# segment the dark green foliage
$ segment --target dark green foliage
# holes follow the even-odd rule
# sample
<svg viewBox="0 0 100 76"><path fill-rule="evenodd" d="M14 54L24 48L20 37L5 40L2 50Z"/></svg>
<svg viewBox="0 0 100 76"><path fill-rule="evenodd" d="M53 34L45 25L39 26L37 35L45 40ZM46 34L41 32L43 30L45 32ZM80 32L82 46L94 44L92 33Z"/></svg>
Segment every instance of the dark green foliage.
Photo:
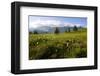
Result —
<svg viewBox="0 0 100 76"><path fill-rule="evenodd" d="M29 34L32 34L32 32L29 32Z"/></svg>
<svg viewBox="0 0 100 76"><path fill-rule="evenodd" d="M55 31L54 33L57 34L60 32L58 26L57 28L56 26Z"/></svg>
<svg viewBox="0 0 100 76"><path fill-rule="evenodd" d="M87 52L84 50L88 50L85 48L83 48L79 51L81 52L78 52L76 56L79 58L84 57L88 56L87 55Z"/></svg>
<svg viewBox="0 0 100 76"><path fill-rule="evenodd" d="M34 34L38 34L38 33L35 29Z"/></svg>
<svg viewBox="0 0 100 76"><path fill-rule="evenodd" d="M76 25L73 27L73 31L77 31L78 29Z"/></svg>

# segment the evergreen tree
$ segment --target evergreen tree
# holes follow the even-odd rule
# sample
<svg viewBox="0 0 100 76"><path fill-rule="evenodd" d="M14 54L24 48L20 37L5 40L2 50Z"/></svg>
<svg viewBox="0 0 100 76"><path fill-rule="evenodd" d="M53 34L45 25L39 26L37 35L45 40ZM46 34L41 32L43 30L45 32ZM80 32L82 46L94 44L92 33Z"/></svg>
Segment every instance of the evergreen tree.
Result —
<svg viewBox="0 0 100 76"><path fill-rule="evenodd" d="M73 27L73 31L77 31L78 29L76 25Z"/></svg>
<svg viewBox="0 0 100 76"><path fill-rule="evenodd" d="M35 29L34 34L38 34L38 33Z"/></svg>
<svg viewBox="0 0 100 76"><path fill-rule="evenodd" d="M57 34L60 32L58 28L57 26L54 33Z"/></svg>

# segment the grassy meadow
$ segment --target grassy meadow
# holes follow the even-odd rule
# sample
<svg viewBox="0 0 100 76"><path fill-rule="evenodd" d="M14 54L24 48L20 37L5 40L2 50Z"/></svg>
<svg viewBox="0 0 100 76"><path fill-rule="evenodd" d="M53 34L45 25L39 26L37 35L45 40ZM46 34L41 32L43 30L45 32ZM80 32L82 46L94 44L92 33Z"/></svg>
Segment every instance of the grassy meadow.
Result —
<svg viewBox="0 0 100 76"><path fill-rule="evenodd" d="M57 34L50 33L48 34L36 34L30 33L29 36L29 60L38 59L53 59L68 58L80 58L87 57L87 32L86 30L84 31L79 31L69 32L65 32Z"/></svg>

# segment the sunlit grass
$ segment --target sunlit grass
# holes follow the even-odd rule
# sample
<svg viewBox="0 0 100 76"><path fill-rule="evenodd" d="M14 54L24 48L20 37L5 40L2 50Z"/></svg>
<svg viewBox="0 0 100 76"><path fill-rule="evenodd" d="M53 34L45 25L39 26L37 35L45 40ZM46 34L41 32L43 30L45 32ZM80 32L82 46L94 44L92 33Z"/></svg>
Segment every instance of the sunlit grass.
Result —
<svg viewBox="0 0 100 76"><path fill-rule="evenodd" d="M29 58L30 60L35 59L50 59L65 58L76 58L87 57L87 32L85 31L81 32L69 32L65 33L53 34L30 34L29 37Z"/></svg>

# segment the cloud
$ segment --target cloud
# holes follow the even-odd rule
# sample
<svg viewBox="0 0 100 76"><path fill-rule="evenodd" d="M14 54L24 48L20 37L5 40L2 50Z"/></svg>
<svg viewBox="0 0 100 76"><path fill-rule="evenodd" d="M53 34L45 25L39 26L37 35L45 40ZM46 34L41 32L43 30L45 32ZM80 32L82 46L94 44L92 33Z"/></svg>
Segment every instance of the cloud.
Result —
<svg viewBox="0 0 100 76"><path fill-rule="evenodd" d="M68 22L64 23L64 26L73 27L75 26L80 27L82 25L79 24L67 23Z"/></svg>
<svg viewBox="0 0 100 76"><path fill-rule="evenodd" d="M62 25L61 21L55 20L44 20L46 21L42 20L35 20L37 21L32 21L34 22L30 21L29 26L31 28L36 28L42 26L47 26L56 27L54 26L58 27L59 25L59 28L61 23Z"/></svg>
<svg viewBox="0 0 100 76"><path fill-rule="evenodd" d="M67 22L62 22L58 20L37 20L33 21L30 21L29 24L29 28L37 28L43 26L58 27L62 27L65 26L72 27L76 25L78 27L81 25L79 24L75 24Z"/></svg>

